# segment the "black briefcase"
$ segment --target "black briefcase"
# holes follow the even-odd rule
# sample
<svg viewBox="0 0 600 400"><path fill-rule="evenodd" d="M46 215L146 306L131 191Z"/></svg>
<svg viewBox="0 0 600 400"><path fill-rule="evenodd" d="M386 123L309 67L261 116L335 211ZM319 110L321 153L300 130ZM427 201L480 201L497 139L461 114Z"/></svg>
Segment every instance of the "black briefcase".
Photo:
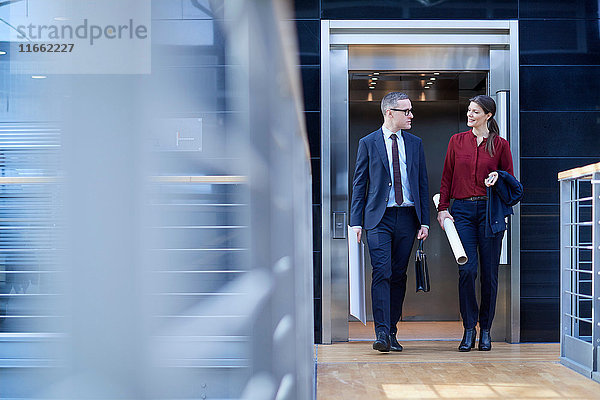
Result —
<svg viewBox="0 0 600 400"><path fill-rule="evenodd" d="M430 283L427 262L426 255L423 249L423 240L420 240L416 253L415 264L415 269L416 291L417 292L421 291L426 292L430 292Z"/></svg>

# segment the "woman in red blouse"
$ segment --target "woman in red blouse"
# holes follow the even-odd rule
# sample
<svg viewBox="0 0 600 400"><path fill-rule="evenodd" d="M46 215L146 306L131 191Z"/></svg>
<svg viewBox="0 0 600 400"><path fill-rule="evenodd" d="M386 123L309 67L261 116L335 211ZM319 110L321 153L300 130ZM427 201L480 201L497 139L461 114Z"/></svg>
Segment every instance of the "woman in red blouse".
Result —
<svg viewBox="0 0 600 400"><path fill-rule="evenodd" d="M465 265L459 266L459 294L460 310L463 321L464 334L458 351L468 351L475 346L477 321L480 326L479 350L487 351L491 349L490 330L495 311L498 281L498 270L503 232L486 238L485 226L486 218L486 187L494 185L498 178L497 170L503 170L513 175L512 157L508 142L499 136L498 126L494 118L497 106L490 96L480 95L471 99L467 112L467 125L472 129L452 136L448 146L443 169L438 210L438 221L443 228L443 221L447 218L453 220L469 260ZM480 263L481 305L477 304L475 284L478 267L478 258ZM449 212L450 199L455 199L452 208L452 216Z"/></svg>

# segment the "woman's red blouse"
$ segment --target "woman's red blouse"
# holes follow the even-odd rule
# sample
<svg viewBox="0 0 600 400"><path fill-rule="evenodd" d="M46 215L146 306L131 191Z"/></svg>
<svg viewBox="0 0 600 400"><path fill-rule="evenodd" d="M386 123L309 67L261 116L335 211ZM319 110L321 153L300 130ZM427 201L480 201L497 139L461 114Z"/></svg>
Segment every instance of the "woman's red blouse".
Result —
<svg viewBox="0 0 600 400"><path fill-rule="evenodd" d="M494 141L495 153L492 158L486 149L487 138L484 138L481 144L477 146L476 137L471 130L464 132L455 134L451 137L445 159L441 181L439 211L448 210L451 198L460 199L486 195L486 188L484 181L492 171L503 170L514 176L512 158L508 141L497 136Z"/></svg>

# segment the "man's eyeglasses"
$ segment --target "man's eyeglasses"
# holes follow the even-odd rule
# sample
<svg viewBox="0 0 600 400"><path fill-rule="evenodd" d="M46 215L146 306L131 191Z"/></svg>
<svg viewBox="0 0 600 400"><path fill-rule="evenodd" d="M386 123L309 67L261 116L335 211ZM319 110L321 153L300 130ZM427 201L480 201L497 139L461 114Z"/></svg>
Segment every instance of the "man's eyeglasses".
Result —
<svg viewBox="0 0 600 400"><path fill-rule="evenodd" d="M390 108L390 110L404 112L405 116L409 116L413 111L413 109L404 109Z"/></svg>

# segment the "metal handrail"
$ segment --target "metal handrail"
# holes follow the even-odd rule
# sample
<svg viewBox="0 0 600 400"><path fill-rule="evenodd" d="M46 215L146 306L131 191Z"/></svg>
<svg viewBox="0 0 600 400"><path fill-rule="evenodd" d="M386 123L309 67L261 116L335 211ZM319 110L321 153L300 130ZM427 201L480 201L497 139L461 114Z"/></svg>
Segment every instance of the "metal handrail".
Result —
<svg viewBox="0 0 600 400"><path fill-rule="evenodd" d="M584 318L580 317L570 314L567 313L566 315L569 317L579 321L581 321L592 324L593 322L591 318Z"/></svg>
<svg viewBox="0 0 600 400"><path fill-rule="evenodd" d="M192 175L190 176L154 176L150 178L151 181L163 183L202 183L221 184L244 183L248 181L247 176L239 175ZM11 185L34 184L56 183L61 181L62 177L56 176L23 176L7 177L0 177L0 185Z"/></svg>
<svg viewBox="0 0 600 400"><path fill-rule="evenodd" d="M592 274L593 272L594 271L585 270L570 268L564 268L565 271L579 272L582 273L588 273Z"/></svg>
<svg viewBox="0 0 600 400"><path fill-rule="evenodd" d="M600 162L598 163L592 164L560 172L559 172L558 176L558 180L576 179L592 175L594 173L600 172Z"/></svg>
<svg viewBox="0 0 600 400"><path fill-rule="evenodd" d="M247 176L235 175L218 175L213 176L207 175L209 176L156 176L151 178L152 181L164 183L211 183L216 184L239 183L247 183Z"/></svg>
<svg viewBox="0 0 600 400"><path fill-rule="evenodd" d="M600 185L600 163L597 163L561 172L557 175L560 185L560 226L561 288L561 326L560 335L562 363L600 382L600 372L598 368L600 364L600 312L600 275ZM591 333L588 328L582 329L581 323L591 324ZM587 260L591 257L591 261L580 261L584 253ZM586 241L582 241L582 230L586 233L585 237ZM581 270L582 265L586 266L587 270ZM591 242L588 236L591 230Z"/></svg>
<svg viewBox="0 0 600 400"><path fill-rule="evenodd" d="M573 296L578 297L579 297L587 299L593 299L593 296L589 295L587 295L571 291L566 290L563 292Z"/></svg>
<svg viewBox="0 0 600 400"><path fill-rule="evenodd" d="M571 203L582 202L589 201L593 200L593 197L584 197L586 198L582 198L571 200L566 201L566 202Z"/></svg>

